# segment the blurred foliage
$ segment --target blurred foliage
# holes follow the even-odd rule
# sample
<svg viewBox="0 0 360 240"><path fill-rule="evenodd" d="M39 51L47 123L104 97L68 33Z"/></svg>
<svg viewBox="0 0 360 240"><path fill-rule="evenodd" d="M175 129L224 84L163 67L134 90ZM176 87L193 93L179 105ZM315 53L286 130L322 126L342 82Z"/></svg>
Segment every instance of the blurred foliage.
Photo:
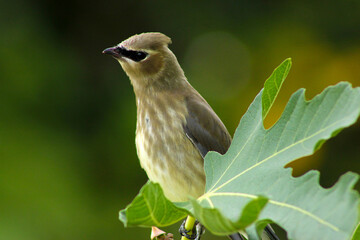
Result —
<svg viewBox="0 0 360 240"><path fill-rule="evenodd" d="M101 55L102 50L134 34L149 31L160 31L173 38L171 48L177 56L189 80L210 103L229 129L233 133L242 115L273 69L285 58L293 57L293 68L267 120L268 128L279 117L291 93L302 87L306 88L309 99L327 86L343 80L350 81L355 87L360 84L360 2L354 0L321 2L287 1L196 1L90 1L70 0L58 1L15 0L0 2L0 143L0 235L2 239L125 239L147 239L151 230L131 228L125 230L118 219L118 213L134 196L147 179L145 174L138 164L134 142L136 115L136 108L131 85L119 65L112 59ZM346 170L360 172L360 127L358 123L324 145L322 149L308 161L298 161L295 171L298 175L311 168L321 169L321 183L328 187ZM168 230L177 233L176 226Z"/></svg>

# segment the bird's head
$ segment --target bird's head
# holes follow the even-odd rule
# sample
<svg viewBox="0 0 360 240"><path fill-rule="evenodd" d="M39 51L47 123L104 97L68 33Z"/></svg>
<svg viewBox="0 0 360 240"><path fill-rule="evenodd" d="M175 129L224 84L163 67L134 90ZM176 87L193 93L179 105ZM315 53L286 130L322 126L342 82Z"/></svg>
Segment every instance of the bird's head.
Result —
<svg viewBox="0 0 360 240"><path fill-rule="evenodd" d="M172 78L179 78L178 74L183 75L183 73L179 65L175 56L168 47L172 39L161 33L150 32L152 33L144 33L133 36L113 47L107 48L102 52L111 56L118 60L124 70L131 80L134 87L143 87L157 85L163 87L173 81Z"/></svg>

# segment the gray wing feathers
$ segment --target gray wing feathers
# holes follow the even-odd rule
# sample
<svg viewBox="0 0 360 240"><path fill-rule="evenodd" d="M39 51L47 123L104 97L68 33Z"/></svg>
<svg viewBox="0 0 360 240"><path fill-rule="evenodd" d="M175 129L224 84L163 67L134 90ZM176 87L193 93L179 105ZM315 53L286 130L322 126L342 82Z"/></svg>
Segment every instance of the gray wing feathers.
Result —
<svg viewBox="0 0 360 240"><path fill-rule="evenodd" d="M202 157L204 158L208 151L214 151L225 154L230 145L231 141L231 137L226 128L219 118L207 103L201 98L197 99L186 99L188 114L186 118L186 123L183 127L186 135L194 145L199 151Z"/></svg>

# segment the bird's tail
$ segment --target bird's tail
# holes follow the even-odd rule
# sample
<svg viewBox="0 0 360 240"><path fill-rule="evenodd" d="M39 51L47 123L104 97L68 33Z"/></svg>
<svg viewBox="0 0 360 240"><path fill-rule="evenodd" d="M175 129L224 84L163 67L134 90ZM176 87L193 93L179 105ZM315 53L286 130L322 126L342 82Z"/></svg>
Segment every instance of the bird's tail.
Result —
<svg viewBox="0 0 360 240"><path fill-rule="evenodd" d="M264 230L262 236L262 240L280 240L270 225L267 225ZM231 240L247 240L239 233L235 233L228 236Z"/></svg>

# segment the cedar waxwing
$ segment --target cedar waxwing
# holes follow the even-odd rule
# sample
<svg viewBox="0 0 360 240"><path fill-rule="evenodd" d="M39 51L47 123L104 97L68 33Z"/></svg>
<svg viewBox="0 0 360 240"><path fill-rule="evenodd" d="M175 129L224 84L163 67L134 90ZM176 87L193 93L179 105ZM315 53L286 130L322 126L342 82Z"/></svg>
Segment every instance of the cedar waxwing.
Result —
<svg viewBox="0 0 360 240"><path fill-rule="evenodd" d="M144 33L133 36L114 47L105 49L103 53L113 56L120 64L130 79L136 96L137 114L136 141L137 153L142 167L146 172L151 181L159 183L168 199L175 202L187 201L189 196L196 198L204 194L205 187L204 158L208 151L214 151L224 154L231 144L231 137L223 123L203 97L193 88L187 80L182 69L179 64L176 57L168 47L171 42L170 38L160 33ZM274 240L278 239L269 226L264 229L269 238ZM244 239L241 235L236 233L229 237L233 239ZM185 231L181 234L190 237Z"/></svg>

